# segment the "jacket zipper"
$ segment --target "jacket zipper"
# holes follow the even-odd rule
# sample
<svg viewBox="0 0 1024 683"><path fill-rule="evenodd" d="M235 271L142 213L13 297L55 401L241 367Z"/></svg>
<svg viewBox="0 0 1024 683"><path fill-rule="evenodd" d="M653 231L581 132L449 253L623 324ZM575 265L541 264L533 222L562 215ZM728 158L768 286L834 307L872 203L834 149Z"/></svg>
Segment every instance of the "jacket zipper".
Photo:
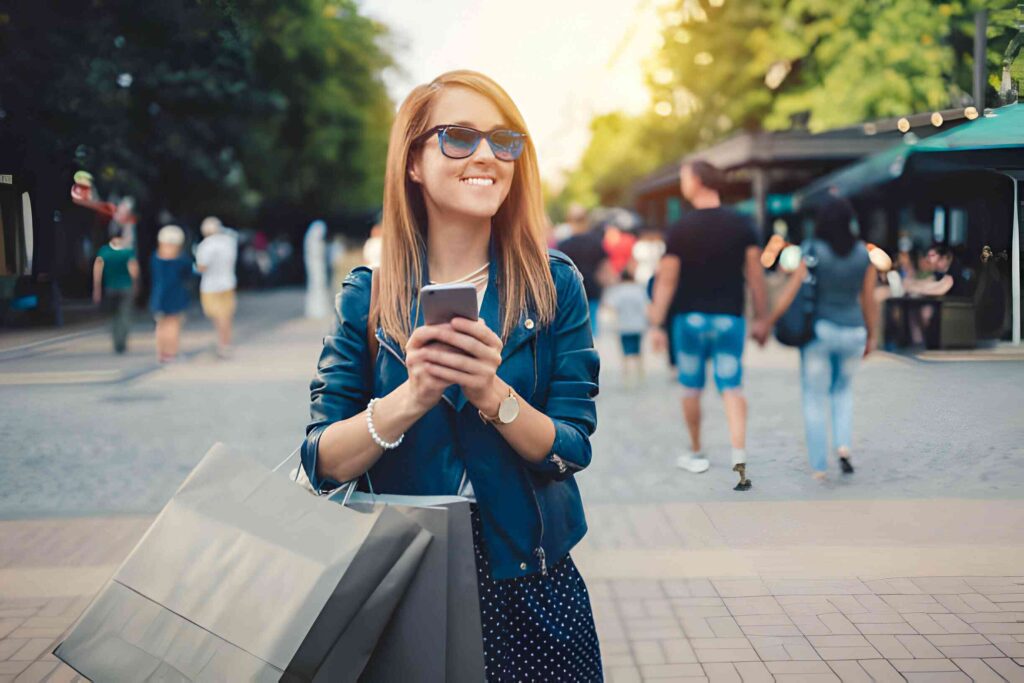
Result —
<svg viewBox="0 0 1024 683"><path fill-rule="evenodd" d="M542 577L547 575L546 555L543 546L543 541L545 530L544 519L531 475L527 472L527 477L540 525L540 536L538 541L538 545L534 552L539 561ZM533 354L534 376L534 393L536 393L538 378L537 339L537 334L530 341Z"/></svg>

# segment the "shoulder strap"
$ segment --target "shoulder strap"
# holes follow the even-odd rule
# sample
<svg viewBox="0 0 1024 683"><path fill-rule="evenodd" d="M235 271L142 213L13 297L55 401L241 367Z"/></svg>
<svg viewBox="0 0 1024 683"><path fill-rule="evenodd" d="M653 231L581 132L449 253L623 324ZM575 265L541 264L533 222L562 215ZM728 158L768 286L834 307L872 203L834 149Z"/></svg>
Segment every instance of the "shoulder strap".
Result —
<svg viewBox="0 0 1024 683"><path fill-rule="evenodd" d="M379 318L378 300L379 282L377 275L378 268L371 268L371 284L370 303L367 324L367 339L370 359L372 364L378 355L379 347L379 343L376 336L376 329L378 324Z"/></svg>

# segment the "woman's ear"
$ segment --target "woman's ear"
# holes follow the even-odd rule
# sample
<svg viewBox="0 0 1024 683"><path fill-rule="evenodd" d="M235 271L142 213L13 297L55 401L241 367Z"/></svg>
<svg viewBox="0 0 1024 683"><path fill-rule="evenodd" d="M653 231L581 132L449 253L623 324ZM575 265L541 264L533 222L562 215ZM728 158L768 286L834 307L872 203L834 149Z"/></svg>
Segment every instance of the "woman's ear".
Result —
<svg viewBox="0 0 1024 683"><path fill-rule="evenodd" d="M417 157L413 157L410 162L407 168L407 174L410 180L415 183L420 184L422 183L419 166L419 161Z"/></svg>

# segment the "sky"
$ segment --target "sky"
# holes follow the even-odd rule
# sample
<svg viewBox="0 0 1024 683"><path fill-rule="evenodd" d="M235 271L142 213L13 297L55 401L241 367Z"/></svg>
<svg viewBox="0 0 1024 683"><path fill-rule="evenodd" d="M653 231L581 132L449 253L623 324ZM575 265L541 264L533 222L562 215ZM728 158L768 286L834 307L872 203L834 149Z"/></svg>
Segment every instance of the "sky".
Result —
<svg viewBox="0 0 1024 683"><path fill-rule="evenodd" d="M659 38L654 0L520 0L516 2L489 0L361 0L364 13L386 24L393 31L388 44L399 66L385 75L388 88L397 105L412 87L451 69L467 68L492 76L512 97L523 114L538 151L540 167L545 180L557 188L564 173L576 165L589 140L589 122L594 115L616 110L637 113L647 107L650 98L644 86L642 67Z"/></svg>

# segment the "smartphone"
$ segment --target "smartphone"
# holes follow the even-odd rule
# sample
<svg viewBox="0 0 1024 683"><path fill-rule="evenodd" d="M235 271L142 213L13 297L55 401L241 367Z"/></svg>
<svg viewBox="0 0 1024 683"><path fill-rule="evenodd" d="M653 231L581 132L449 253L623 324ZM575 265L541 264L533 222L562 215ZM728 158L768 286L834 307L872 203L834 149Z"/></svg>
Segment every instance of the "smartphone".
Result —
<svg viewBox="0 0 1024 683"><path fill-rule="evenodd" d="M421 290L420 298L425 324L441 324L449 322L453 317L460 317L475 321L478 317L477 291L474 285L468 284L446 284L442 285L427 285Z"/></svg>

